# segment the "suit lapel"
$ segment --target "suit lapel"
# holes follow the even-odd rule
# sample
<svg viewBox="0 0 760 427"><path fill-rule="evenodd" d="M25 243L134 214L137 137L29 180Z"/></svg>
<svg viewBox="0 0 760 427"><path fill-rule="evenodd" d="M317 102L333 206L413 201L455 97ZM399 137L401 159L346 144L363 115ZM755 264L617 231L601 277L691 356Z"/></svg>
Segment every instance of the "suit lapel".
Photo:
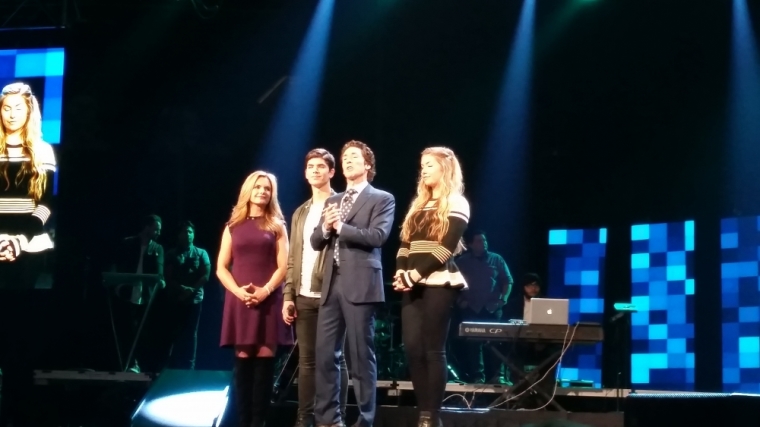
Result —
<svg viewBox="0 0 760 427"><path fill-rule="evenodd" d="M367 186L357 197L351 209L347 215L344 223L348 223L368 200L371 192L373 188L371 185L367 185Z"/></svg>
<svg viewBox="0 0 760 427"><path fill-rule="evenodd" d="M325 207L332 203L335 203L339 209L340 209L343 197L344 197L345 192L340 192L335 195L328 198L326 202Z"/></svg>

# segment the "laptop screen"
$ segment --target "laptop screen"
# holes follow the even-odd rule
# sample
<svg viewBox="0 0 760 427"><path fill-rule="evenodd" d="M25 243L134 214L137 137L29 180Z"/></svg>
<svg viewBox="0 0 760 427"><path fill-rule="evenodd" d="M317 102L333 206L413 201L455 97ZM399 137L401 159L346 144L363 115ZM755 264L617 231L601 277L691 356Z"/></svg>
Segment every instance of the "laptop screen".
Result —
<svg viewBox="0 0 760 427"><path fill-rule="evenodd" d="M567 325L569 322L569 300L565 299L531 298L530 319L527 319L529 324L562 325Z"/></svg>

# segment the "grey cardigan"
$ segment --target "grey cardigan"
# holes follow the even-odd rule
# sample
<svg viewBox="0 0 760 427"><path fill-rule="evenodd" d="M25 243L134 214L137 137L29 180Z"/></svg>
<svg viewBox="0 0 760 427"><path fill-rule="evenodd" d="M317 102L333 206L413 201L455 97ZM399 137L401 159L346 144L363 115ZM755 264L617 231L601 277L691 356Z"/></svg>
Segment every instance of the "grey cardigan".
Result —
<svg viewBox="0 0 760 427"><path fill-rule="evenodd" d="M297 208L293 215L291 225L290 242L284 298L285 301L294 301L300 292L303 248L303 229L308 212L312 204L312 199L310 199ZM312 284L321 285L323 278L324 265L327 252L326 246L320 252L315 262L311 278ZM331 195L337 194L332 190Z"/></svg>

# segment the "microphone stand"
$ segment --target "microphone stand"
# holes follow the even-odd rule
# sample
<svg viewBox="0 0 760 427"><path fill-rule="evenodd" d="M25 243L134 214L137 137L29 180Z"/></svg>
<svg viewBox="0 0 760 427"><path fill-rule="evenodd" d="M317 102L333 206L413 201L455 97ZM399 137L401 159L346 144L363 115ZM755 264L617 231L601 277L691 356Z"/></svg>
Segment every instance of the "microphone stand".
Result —
<svg viewBox="0 0 760 427"><path fill-rule="evenodd" d="M632 304L620 303L615 303L616 314L609 319L609 323L615 325L615 337L614 341L619 350L616 365L615 390L616 388L616 412L620 412L620 405L623 398L623 376L624 359L628 353L628 346L624 344L623 334L625 330L630 330L630 314L637 311L636 307Z"/></svg>

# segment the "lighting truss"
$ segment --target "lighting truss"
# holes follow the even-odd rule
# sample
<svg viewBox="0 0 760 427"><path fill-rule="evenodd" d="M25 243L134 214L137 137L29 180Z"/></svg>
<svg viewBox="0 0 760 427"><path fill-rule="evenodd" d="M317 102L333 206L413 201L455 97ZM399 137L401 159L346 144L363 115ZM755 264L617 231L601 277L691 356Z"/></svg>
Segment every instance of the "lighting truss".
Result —
<svg viewBox="0 0 760 427"><path fill-rule="evenodd" d="M71 22L71 13L78 15L78 7L77 0L0 0L0 30L22 30L45 29L62 29L70 27Z"/></svg>

